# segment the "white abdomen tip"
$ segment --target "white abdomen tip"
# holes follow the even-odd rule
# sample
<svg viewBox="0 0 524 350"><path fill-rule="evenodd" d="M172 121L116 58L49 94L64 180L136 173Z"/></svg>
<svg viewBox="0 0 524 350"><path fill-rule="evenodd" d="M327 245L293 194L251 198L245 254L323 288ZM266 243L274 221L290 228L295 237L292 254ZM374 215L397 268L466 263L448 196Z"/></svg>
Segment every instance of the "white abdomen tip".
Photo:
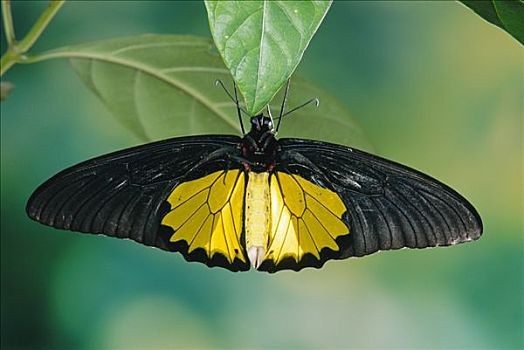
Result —
<svg viewBox="0 0 524 350"><path fill-rule="evenodd" d="M258 269L263 260L265 255L265 251L264 247L257 246L253 246L249 248L248 253L248 257L253 268Z"/></svg>

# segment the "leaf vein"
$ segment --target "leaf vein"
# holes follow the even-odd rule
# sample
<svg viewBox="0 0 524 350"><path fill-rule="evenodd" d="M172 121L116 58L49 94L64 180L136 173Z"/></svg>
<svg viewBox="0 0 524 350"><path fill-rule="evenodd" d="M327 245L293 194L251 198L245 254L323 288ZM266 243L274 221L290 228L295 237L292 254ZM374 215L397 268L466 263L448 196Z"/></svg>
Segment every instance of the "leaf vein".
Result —
<svg viewBox="0 0 524 350"><path fill-rule="evenodd" d="M282 13L286 16L292 27L298 32L301 37L302 38L306 36L305 30L306 29L301 26L300 27L300 22L296 20L296 18L291 15L286 7L281 5L280 2L277 1L273 3L273 4L280 9Z"/></svg>
<svg viewBox="0 0 524 350"><path fill-rule="evenodd" d="M255 99L253 102L253 106L250 106L252 110L256 104L256 98L258 95L259 85L261 72L262 62L263 55L265 50L263 50L264 46L263 45L265 29L265 24L267 13L267 0L263 0L263 4L262 21L260 41L259 48L259 54L257 71L255 87L255 94L254 92ZM255 113L258 111L254 111Z"/></svg>
<svg viewBox="0 0 524 350"><path fill-rule="evenodd" d="M181 81L174 78L174 77L163 74L159 71L149 67L145 64L119 57L107 56L96 54L80 52L57 52L52 54L47 55L46 58L61 58L59 57L70 58L90 59L117 64L139 70L172 86L181 90L193 98L206 108L219 117L224 122L237 132L240 132L240 128L236 123L229 119L225 113L214 107L212 102L199 92Z"/></svg>
<svg viewBox="0 0 524 350"><path fill-rule="evenodd" d="M114 56L120 54L124 52L140 49L164 47L175 46L193 46L191 47L200 46L204 47L211 46L207 43L184 42L171 42L169 43L153 43L139 44L127 46L108 53L110 56Z"/></svg>

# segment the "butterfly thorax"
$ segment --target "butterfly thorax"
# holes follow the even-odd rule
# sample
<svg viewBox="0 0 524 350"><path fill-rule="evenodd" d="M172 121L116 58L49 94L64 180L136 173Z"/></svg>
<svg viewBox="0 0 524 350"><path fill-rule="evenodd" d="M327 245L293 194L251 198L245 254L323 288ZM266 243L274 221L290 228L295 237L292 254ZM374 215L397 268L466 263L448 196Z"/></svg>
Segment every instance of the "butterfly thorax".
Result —
<svg viewBox="0 0 524 350"><path fill-rule="evenodd" d="M272 120L268 117L261 115L251 117L251 130L242 138L241 145L242 154L245 159L244 166L246 170L258 172L272 171L275 163L275 158L278 147L278 143L273 130Z"/></svg>

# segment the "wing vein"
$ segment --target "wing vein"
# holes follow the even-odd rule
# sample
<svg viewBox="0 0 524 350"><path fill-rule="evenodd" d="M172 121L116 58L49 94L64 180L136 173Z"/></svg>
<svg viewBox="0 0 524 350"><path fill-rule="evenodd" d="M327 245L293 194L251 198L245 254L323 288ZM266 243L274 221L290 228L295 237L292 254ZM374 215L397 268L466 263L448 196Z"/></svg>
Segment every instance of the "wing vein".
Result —
<svg viewBox="0 0 524 350"><path fill-rule="evenodd" d="M322 222L313 211L309 210L310 212L320 224L332 239L332 240L336 242L335 238L333 237L331 233L325 226Z"/></svg>
<svg viewBox="0 0 524 350"><path fill-rule="evenodd" d="M104 207L116 194L120 193L121 188L127 184L127 180L123 180L125 181L121 183L116 186L109 191L110 195L105 197L101 202L96 210L90 219L89 230L93 230L94 222L100 212Z"/></svg>
<svg viewBox="0 0 524 350"><path fill-rule="evenodd" d="M60 189L60 190L55 192L47 199L41 204L38 212L38 216L36 217L41 217L49 205L54 199L68 188L73 185L84 179L89 176L85 176L74 179L70 182L65 183ZM47 192L48 189L46 189L41 192Z"/></svg>
<svg viewBox="0 0 524 350"><path fill-rule="evenodd" d="M209 235L208 255L209 260L210 259L212 258L211 253L211 247L212 239L214 231L215 230L213 230L216 218L216 215L214 214L210 214L214 217L213 218L211 226L211 229Z"/></svg>
<svg viewBox="0 0 524 350"><path fill-rule="evenodd" d="M465 230L466 233L468 230L466 224L463 219L461 215L459 214L457 210L446 201L435 194L428 192L424 190L420 190L420 192L425 193L430 196L438 200L444 204L446 206L451 209L451 210L458 218Z"/></svg>
<svg viewBox="0 0 524 350"><path fill-rule="evenodd" d="M386 225L390 239L390 246L392 241L393 243L393 236L389 221L377 202L376 198L369 198L371 199L371 203L375 206L381 218L384 222ZM380 234L377 233L378 243L379 249L384 249L385 246L385 241L384 243L383 239ZM385 249L390 249L388 248L390 247L386 248Z"/></svg>
<svg viewBox="0 0 524 350"><path fill-rule="evenodd" d="M291 220L289 220L288 223L284 237L284 238L280 247L279 252L279 253L275 262L275 265L277 265L280 260L280 257L282 253L283 248L285 244L289 230L289 228L291 224Z"/></svg>
<svg viewBox="0 0 524 350"><path fill-rule="evenodd" d="M89 205L92 200L97 197L100 193L104 192L108 189L110 189L113 185L113 181L110 181L96 191L90 194L90 196L82 202L78 209L77 209L73 215L73 219L71 225L75 224L75 219L80 212L81 212L83 208L84 210L86 205ZM88 216L87 214L86 217L82 218L80 222L78 224L79 229L81 229L86 226L84 224Z"/></svg>
<svg viewBox="0 0 524 350"><path fill-rule="evenodd" d="M410 218L398 204L394 201L390 199L386 196L384 196L384 197L391 205L395 207L400 214L405 218L416 240L416 236L415 229L412 223ZM405 246L408 241L405 233L403 229L402 228L401 232L403 240L403 246L404 244Z"/></svg>
<svg viewBox="0 0 524 350"><path fill-rule="evenodd" d="M69 204L75 197L80 191L80 194L84 190L91 184L97 180L96 177L94 178L89 180L89 182L83 185L82 186L79 190L75 191L74 196L69 196L59 207L56 211L52 222L55 223L58 216L65 206ZM65 186L58 191L58 193L62 193L66 190L64 189L70 188L73 184L77 184L78 182L79 181L75 181L71 183L70 183L66 186ZM57 194L55 193L52 198L56 198Z"/></svg>
<svg viewBox="0 0 524 350"><path fill-rule="evenodd" d="M426 216L421 210L405 197L405 196L401 191L396 188L392 186L390 190L394 191L398 196L402 198L404 202L413 208L420 216L422 218L427 222L428 226L431 230L431 234L435 237L436 237L436 229L433 224L431 220L429 220ZM419 244L418 239L416 232L414 231L415 244L418 248Z"/></svg>
<svg viewBox="0 0 524 350"><path fill-rule="evenodd" d="M281 219L284 209L284 205L282 205L280 209L280 212L279 217L277 223L277 225L275 225L275 231L273 237L270 237L270 241L268 245L268 247L272 247L271 246L276 236L277 231L280 224Z"/></svg>
<svg viewBox="0 0 524 350"><path fill-rule="evenodd" d="M350 195L347 199L352 203L351 207L358 211L358 215L355 215L358 219L361 230L359 231L362 238L363 248L364 253L368 252L367 251L367 242L366 233L370 233L369 232L365 232L364 225L363 226L361 215L364 217L364 215L361 207L355 201Z"/></svg>
<svg viewBox="0 0 524 350"><path fill-rule="evenodd" d="M310 237L312 242L315 247L316 251L320 254L320 251L318 247L313 238L313 236L312 236L308 226L307 225L305 221L303 221L304 223L304 227L305 227L307 232Z"/></svg>
<svg viewBox="0 0 524 350"><path fill-rule="evenodd" d="M207 221L209 217L209 215L213 215L212 214L208 214L202 222L197 231L193 237L191 241L188 245L188 250L189 252L189 247L191 247L191 246L198 235L199 235L202 228ZM206 203L202 204L205 205Z"/></svg>
<svg viewBox="0 0 524 350"><path fill-rule="evenodd" d="M125 204L123 204L119 213L118 214L118 218L116 218L115 222L116 224L114 230L115 231L110 234L114 234L116 235L118 234L117 229L119 227L119 223L126 209L130 202L137 200L138 196L136 196L131 193ZM102 226L102 232L107 233L109 233L109 229L107 228L108 222L107 220ZM113 210L112 215L114 214L115 210Z"/></svg>
<svg viewBox="0 0 524 350"><path fill-rule="evenodd" d="M443 215L441 211L437 206L433 205L429 199L418 190L417 189L413 187L413 190L422 198L427 202L427 205L433 207L433 208L438 214L441 218L447 227L450 234L452 233L451 227L446 219L445 215ZM435 241L438 241L437 235L435 230L434 235Z"/></svg>
<svg viewBox="0 0 524 350"><path fill-rule="evenodd" d="M228 253L228 258L227 256L228 262L232 262L234 260L230 258L232 254L228 241L226 231L224 220L224 216L221 212L222 218L221 222L222 224L222 229L225 242ZM230 207L230 203L226 204Z"/></svg>

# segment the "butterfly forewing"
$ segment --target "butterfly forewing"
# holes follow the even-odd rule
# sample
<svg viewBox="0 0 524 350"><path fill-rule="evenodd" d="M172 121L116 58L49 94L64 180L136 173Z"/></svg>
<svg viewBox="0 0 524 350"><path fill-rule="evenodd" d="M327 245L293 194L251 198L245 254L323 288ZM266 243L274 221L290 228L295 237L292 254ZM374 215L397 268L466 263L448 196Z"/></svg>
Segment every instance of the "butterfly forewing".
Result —
<svg viewBox="0 0 524 350"><path fill-rule="evenodd" d="M143 244L155 246L167 250L173 251L179 248L165 236L161 235L160 224L163 217L171 210L167 198L179 184L227 169L239 168L242 164L226 158L227 152L233 152L240 141L240 137L211 135L178 138L148 144L113 153L87 161L63 171L48 180L35 191L28 202L26 210L30 217L40 222L53 227L132 239Z"/></svg>
<svg viewBox="0 0 524 350"><path fill-rule="evenodd" d="M352 148L316 141L296 139L280 139L281 151L277 166L278 170L294 174L299 174L314 183L330 188L339 195L347 209L345 221L351 231L338 258L367 255L380 250L398 249L403 247L420 248L451 245L479 238L482 233L482 224L479 216L469 202L451 188L428 176L402 165Z"/></svg>

